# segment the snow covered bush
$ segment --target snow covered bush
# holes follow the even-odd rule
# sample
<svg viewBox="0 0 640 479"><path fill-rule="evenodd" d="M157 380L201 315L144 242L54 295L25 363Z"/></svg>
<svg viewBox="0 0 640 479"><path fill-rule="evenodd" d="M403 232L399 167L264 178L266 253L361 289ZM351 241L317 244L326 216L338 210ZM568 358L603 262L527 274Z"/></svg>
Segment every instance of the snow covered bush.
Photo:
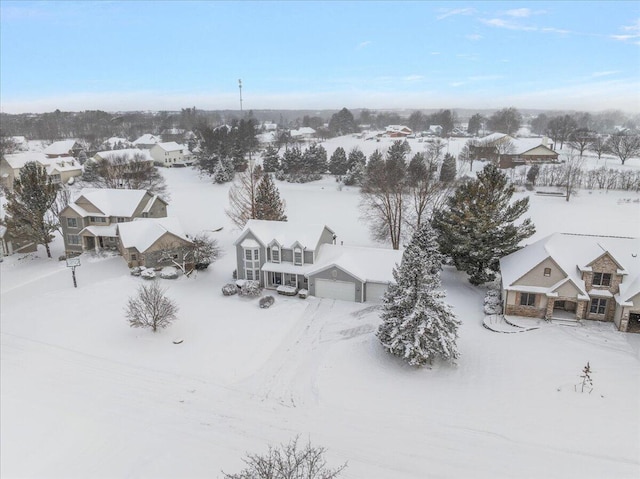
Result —
<svg viewBox="0 0 640 479"><path fill-rule="evenodd" d="M236 284L234 283L227 283L229 284L225 284L222 288L222 292L224 296L229 296L234 295L238 293L238 288Z"/></svg>
<svg viewBox="0 0 640 479"><path fill-rule="evenodd" d="M147 268L143 270L142 269L140 276L144 279L150 280L151 279L155 279L156 275L156 272L151 268Z"/></svg>
<svg viewBox="0 0 640 479"><path fill-rule="evenodd" d="M135 267L130 269L130 274L134 276L141 276L142 270L142 268L140 267Z"/></svg>
<svg viewBox="0 0 640 479"><path fill-rule="evenodd" d="M485 296L484 301L484 313L487 315L500 314L502 313L502 309L501 294L499 290L488 290Z"/></svg>
<svg viewBox="0 0 640 479"><path fill-rule="evenodd" d="M261 295L261 288L258 281L246 280L242 285L239 294L242 296L256 297Z"/></svg>
<svg viewBox="0 0 640 479"><path fill-rule="evenodd" d="M169 266L170 267L165 267L161 270L160 275L161 278L166 279L177 279L178 277L178 272L177 268Z"/></svg>
<svg viewBox="0 0 640 479"><path fill-rule="evenodd" d="M275 300L274 296L268 295L260 298L259 303L260 308L265 309L266 309L273 305L275 301Z"/></svg>

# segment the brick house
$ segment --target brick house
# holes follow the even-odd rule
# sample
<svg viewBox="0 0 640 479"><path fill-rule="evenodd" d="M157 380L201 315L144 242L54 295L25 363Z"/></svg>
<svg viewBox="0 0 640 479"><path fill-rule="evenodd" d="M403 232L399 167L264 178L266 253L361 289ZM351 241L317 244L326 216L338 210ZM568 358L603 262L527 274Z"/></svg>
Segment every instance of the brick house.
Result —
<svg viewBox="0 0 640 479"><path fill-rule="evenodd" d="M635 238L555 233L500 259L504 314L549 319L592 320L614 322L619 331L640 332L640 238Z"/></svg>

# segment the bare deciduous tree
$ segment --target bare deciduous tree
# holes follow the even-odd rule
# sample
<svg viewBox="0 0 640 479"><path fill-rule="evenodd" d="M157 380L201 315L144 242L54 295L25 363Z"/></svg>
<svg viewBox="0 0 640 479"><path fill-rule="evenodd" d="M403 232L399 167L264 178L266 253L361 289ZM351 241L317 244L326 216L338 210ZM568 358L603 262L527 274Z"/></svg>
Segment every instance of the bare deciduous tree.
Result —
<svg viewBox="0 0 640 479"><path fill-rule="evenodd" d="M125 311L126 315L131 327L151 328L153 332L168 327L177 317L178 307L174 301L165 296L165 291L155 280L150 285L141 285L136 296L129 299Z"/></svg>
<svg viewBox="0 0 640 479"><path fill-rule="evenodd" d="M564 173L563 182L566 194L566 202L570 200L571 195L577 191L581 183L583 170L583 158L580 156L576 156L572 150L564 164L563 173Z"/></svg>
<svg viewBox="0 0 640 479"><path fill-rule="evenodd" d="M249 219L255 219L257 214L256 203L257 191L263 172L260 166L252 165L245 171L237 175L229 191L229 208L225 211L227 215L238 228L242 229Z"/></svg>
<svg viewBox="0 0 640 479"><path fill-rule="evenodd" d="M578 151L580 157L582 157L589 146L593 141L596 133L586 129L577 129L572 132L569 137L567 144L572 150Z"/></svg>
<svg viewBox="0 0 640 479"><path fill-rule="evenodd" d="M83 176L83 182L99 188L141 189L162 197L168 199L167 189L164 177L153 163L147 160L140 154L135 154L131 157L124 155L112 155L108 159L88 160L85 164L85 172Z"/></svg>
<svg viewBox="0 0 640 479"><path fill-rule="evenodd" d="M225 479L334 479L347 467L346 463L334 469L328 467L324 456L326 449L322 447L316 447L308 443L303 447L298 447L298 439L297 437L288 444L275 447L269 446L268 452L264 455L248 453L242 461L247 465L240 473L232 474L223 473Z"/></svg>
<svg viewBox="0 0 640 479"><path fill-rule="evenodd" d="M605 151L618 157L624 166L626 160L632 157L639 156L640 154L640 135L627 134L621 133L622 134L611 135L607 140L605 144Z"/></svg>

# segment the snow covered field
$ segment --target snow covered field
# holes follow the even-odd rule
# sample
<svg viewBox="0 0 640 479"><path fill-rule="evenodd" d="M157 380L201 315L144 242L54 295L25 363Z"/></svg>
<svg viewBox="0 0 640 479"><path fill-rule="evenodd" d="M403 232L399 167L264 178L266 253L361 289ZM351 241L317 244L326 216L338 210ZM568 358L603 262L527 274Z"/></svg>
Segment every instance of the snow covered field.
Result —
<svg viewBox="0 0 640 479"><path fill-rule="evenodd" d="M576 328L543 324L540 329L519 334L497 334L482 327L484 289L472 287L462 274L447 268L442 276L448 299L461 321L458 365L415 370L384 353L373 333L379 322L375 305L278 296L272 309L260 310L256 299L221 296L220 287L230 281L234 263L232 244L237 235L225 215L228 185L214 185L191 169L163 170L171 192L170 215L178 216L188 233L225 227L215 234L227 255L193 279L161 280L180 307L179 320L159 334L128 327L122 308L142 280L131 276L121 258L81 256L77 289L72 288L71 273L60 261L46 259L42 249L35 255L8 257L0 264L1 336L1 429L1 477L111 478L118 477L182 478L213 477L240 469L245 451L258 452L298 435L328 449L327 460L333 466L348 460L344 478L401 479L433 477L632 478L640 477L640 335L618 333L611 324L590 323ZM568 203L563 199L531 196L530 214L538 230L531 242L555 231L637 236L640 231L640 194L627 192L581 192ZM290 220L327 223L345 244L372 246L366 226L359 220L357 187L339 188L332 178L303 185L278 182ZM594 390L590 395L573 391L588 360L593 370ZM53 244L54 259L63 252L60 239ZM347 152L353 139L343 139Z"/></svg>

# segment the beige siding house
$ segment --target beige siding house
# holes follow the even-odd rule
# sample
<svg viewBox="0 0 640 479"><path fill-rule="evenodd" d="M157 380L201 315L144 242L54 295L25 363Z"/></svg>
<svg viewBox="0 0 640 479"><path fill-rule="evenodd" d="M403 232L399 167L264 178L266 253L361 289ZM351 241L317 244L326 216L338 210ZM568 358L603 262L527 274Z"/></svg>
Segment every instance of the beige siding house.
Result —
<svg viewBox="0 0 640 479"><path fill-rule="evenodd" d="M538 241L500 260L502 279L502 294L505 314L550 319L611 321L620 331L640 332L640 238L597 236L557 233Z"/></svg>
<svg viewBox="0 0 640 479"><path fill-rule="evenodd" d="M1 184L12 191L14 181L20 174L21 170L27 162L34 162L46 169L47 173L51 178L54 183L67 184L71 178L82 175L82 168L78 161L71 157L58 157L52 158L48 157L42 152L27 151L19 153L5 155L0 162L0 176Z"/></svg>
<svg viewBox="0 0 640 479"><path fill-rule="evenodd" d="M116 230L119 251L127 262L129 267L143 266L148 267L159 267L172 265L174 261L180 264L185 264L186 269L191 269L193 265L193 259L190 255L190 249L193 244L184 232L177 218L138 218L130 222L118 224Z"/></svg>
<svg viewBox="0 0 640 479"><path fill-rule="evenodd" d="M136 218L158 218L167 216L167 202L161 198L144 190L110 189L83 189L78 198L60 213L60 222L63 234L66 255L75 255L87 251L105 249L118 250L117 225L122 223L129 222Z"/></svg>

